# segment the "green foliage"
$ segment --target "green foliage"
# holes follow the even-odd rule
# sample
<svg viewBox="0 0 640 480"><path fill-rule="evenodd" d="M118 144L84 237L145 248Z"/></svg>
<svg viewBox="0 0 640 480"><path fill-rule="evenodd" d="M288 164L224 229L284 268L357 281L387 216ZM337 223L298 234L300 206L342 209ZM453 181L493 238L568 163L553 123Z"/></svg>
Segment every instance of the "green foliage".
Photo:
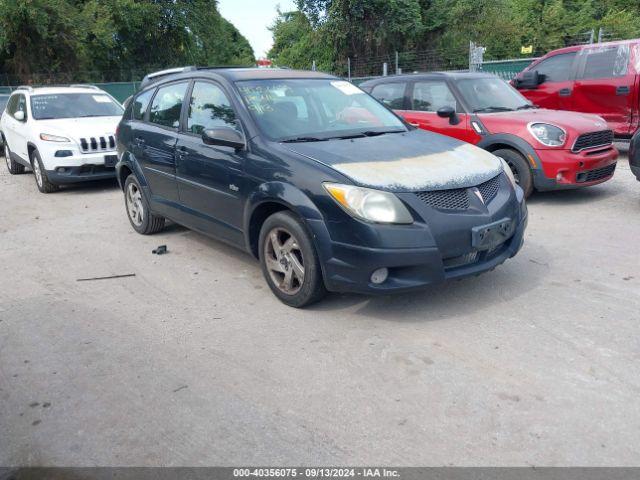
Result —
<svg viewBox="0 0 640 480"><path fill-rule="evenodd" d="M336 66L343 65L347 57L354 59L380 58L395 51L434 50L455 65L465 65L470 40L486 47L485 59L519 58L521 46L534 45L534 55L540 55L550 50L588 39L589 31L604 28L608 38L634 38L640 36L640 0L297 0L298 11L292 12L281 12L272 28L275 43L268 56L278 63L307 69L314 59L320 68L337 71Z"/></svg>
<svg viewBox="0 0 640 480"><path fill-rule="evenodd" d="M248 42L235 27L221 16L214 0L0 0L0 70L13 78L29 79L34 73L51 74L51 78L60 78L78 81L131 80L136 77L150 70L188 64L209 65L243 65L255 63L254 54Z"/></svg>

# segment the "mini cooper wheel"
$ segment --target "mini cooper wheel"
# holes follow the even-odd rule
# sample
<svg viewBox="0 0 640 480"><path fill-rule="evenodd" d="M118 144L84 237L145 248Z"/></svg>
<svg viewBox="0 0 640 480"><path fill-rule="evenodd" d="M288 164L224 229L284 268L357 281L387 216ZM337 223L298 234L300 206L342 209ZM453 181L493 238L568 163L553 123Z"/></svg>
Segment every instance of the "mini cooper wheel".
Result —
<svg viewBox="0 0 640 480"><path fill-rule="evenodd" d="M164 227L165 221L164 217L158 216L151 212L148 201L140 185L135 176L132 174L127 177L124 187L125 206L128 218L132 226L138 233L146 235L157 233Z"/></svg>
<svg viewBox="0 0 640 480"><path fill-rule="evenodd" d="M271 290L283 303L296 308L307 306L319 300L326 294L318 257L310 237L301 221L291 212L284 211L273 214L265 221L260 232L259 245L260 261L264 276Z"/></svg>
<svg viewBox="0 0 640 480"><path fill-rule="evenodd" d="M526 198L533 192L533 181L531 169L525 158L519 153L510 149L499 149L491 153L503 159L510 167L517 183L523 190Z"/></svg>
<svg viewBox="0 0 640 480"><path fill-rule="evenodd" d="M37 187L40 192L45 194L54 192L59 190L59 186L50 182L42 163L40 156L37 150L34 150L31 154L30 158L33 171L36 182Z"/></svg>
<svg viewBox="0 0 640 480"><path fill-rule="evenodd" d="M18 163L11 159L11 153L8 145L5 140L4 145L4 155L8 171L13 175L21 174L24 173L25 169L24 165Z"/></svg>

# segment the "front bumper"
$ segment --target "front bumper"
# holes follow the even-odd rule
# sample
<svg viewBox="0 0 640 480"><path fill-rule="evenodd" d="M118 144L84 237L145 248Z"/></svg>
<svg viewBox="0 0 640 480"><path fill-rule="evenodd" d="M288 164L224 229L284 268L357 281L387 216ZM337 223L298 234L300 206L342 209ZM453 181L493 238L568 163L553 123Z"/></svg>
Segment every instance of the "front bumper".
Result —
<svg viewBox="0 0 640 480"><path fill-rule="evenodd" d="M536 153L542 164L542 168L533 169L535 188L540 191L575 188L599 184L611 179L613 175L618 156L618 152L615 147L611 146L600 149L588 150L577 153L567 150L559 150L545 149L537 150Z"/></svg>
<svg viewBox="0 0 640 480"><path fill-rule="evenodd" d="M456 252L455 258L445 258L441 249L436 246L401 248L372 248L350 243L344 243L331 240L322 221L317 220L309 222L317 242L323 270L325 285L329 291L371 294L387 294L411 291L452 279L475 275L491 270L516 254L523 245L524 233L528 220L527 209L520 190L519 207L514 218L515 228L511 236L503 243L491 252L477 252L471 246L471 230L468 230L467 250ZM388 278L381 284L371 283L371 274L376 270L385 267L389 270ZM472 260L459 262L455 260L469 254L475 255Z"/></svg>
<svg viewBox="0 0 640 480"><path fill-rule="evenodd" d="M59 184L75 183L96 180L115 178L115 165L117 162L117 152L109 150L85 154L81 153L74 148L69 148L62 146L58 146L57 148L46 151L39 150L48 178L52 183ZM72 155L61 157L56 157L55 152L65 150L71 151Z"/></svg>

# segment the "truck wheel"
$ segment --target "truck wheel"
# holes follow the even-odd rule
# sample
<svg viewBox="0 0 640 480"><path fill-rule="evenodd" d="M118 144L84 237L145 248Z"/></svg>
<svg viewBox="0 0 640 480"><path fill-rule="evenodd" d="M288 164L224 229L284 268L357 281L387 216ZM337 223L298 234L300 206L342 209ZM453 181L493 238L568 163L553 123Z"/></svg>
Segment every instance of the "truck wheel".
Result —
<svg viewBox="0 0 640 480"><path fill-rule="evenodd" d="M491 153L503 159L509 165L519 186L523 189L525 197L529 197L533 190L533 177L529 165L524 157L519 153L514 150L508 149L500 149Z"/></svg>
<svg viewBox="0 0 640 480"><path fill-rule="evenodd" d="M46 194L54 192L59 190L59 186L50 182L48 178L39 154L36 149L32 151L30 159L33 171L37 186L40 192Z"/></svg>
<svg viewBox="0 0 640 480"><path fill-rule="evenodd" d="M155 234L163 229L165 222L165 218L152 213L147 199L139 183L134 174L130 174L125 181L124 189L125 205L128 218L133 228L139 233L145 235Z"/></svg>
<svg viewBox="0 0 640 480"><path fill-rule="evenodd" d="M289 306L298 308L306 306L318 301L326 295L319 259L311 238L302 222L292 212L282 211L274 214L267 218L261 229L259 239L259 252L261 267L265 278L272 292L284 303Z"/></svg>
<svg viewBox="0 0 640 480"><path fill-rule="evenodd" d="M18 163L11 159L11 153L9 149L8 144L4 141L4 154L7 167L8 171L13 175L15 175L24 173L25 169L24 165Z"/></svg>

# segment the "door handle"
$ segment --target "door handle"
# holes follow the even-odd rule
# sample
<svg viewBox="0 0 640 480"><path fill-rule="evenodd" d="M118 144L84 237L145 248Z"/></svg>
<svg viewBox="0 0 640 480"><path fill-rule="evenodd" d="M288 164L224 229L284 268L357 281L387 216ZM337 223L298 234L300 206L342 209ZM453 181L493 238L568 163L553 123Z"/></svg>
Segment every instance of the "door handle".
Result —
<svg viewBox="0 0 640 480"><path fill-rule="evenodd" d="M139 146L143 146L146 142L142 137L135 137L134 141L135 145Z"/></svg>
<svg viewBox="0 0 640 480"><path fill-rule="evenodd" d="M627 95L630 93L630 89L629 86L618 86L616 89L616 95Z"/></svg>
<svg viewBox="0 0 640 480"><path fill-rule="evenodd" d="M181 159L189 155L189 151L184 147L180 147L176 149L176 154L179 159Z"/></svg>
<svg viewBox="0 0 640 480"><path fill-rule="evenodd" d="M564 88L559 90L559 96L561 96L566 97L571 95L572 91L570 88Z"/></svg>

